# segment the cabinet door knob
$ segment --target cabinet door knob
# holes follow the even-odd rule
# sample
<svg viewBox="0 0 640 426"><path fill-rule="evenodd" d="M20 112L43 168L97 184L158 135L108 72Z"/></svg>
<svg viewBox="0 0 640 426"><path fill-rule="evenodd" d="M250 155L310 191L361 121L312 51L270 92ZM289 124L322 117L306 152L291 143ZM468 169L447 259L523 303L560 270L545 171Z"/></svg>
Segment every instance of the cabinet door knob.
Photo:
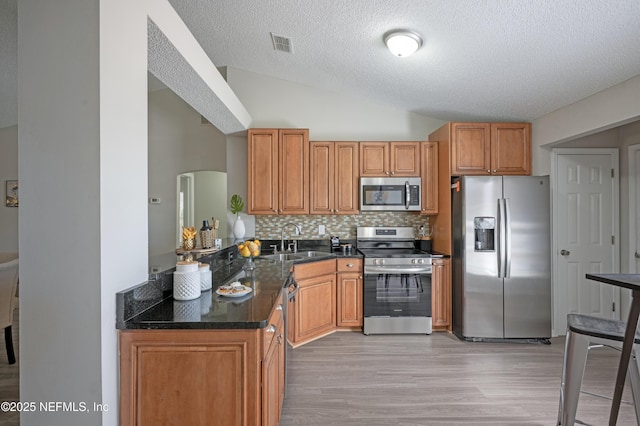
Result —
<svg viewBox="0 0 640 426"><path fill-rule="evenodd" d="M490 175L491 172L488 168L487 173L489 173Z"/></svg>
<svg viewBox="0 0 640 426"><path fill-rule="evenodd" d="M266 332L271 333L275 333L276 331L276 326L272 324L271 325L270 324L268 328L267 326Z"/></svg>
<svg viewBox="0 0 640 426"><path fill-rule="evenodd" d="M355 265L354 264L350 263L349 262L346 266L350 268L351 268Z"/></svg>
<svg viewBox="0 0 640 426"><path fill-rule="evenodd" d="M495 169L494 168L493 173L497 173L497 169Z"/></svg>
<svg viewBox="0 0 640 426"><path fill-rule="evenodd" d="M281 334L280 333L277 337L277 342L278 344L282 344L283 339L283 335Z"/></svg>
<svg viewBox="0 0 640 426"><path fill-rule="evenodd" d="M396 173L392 171L390 174L391 174L392 176Z"/></svg>
<svg viewBox="0 0 640 426"><path fill-rule="evenodd" d="M333 211L336 213L338 213L338 210L336 209Z"/></svg>
<svg viewBox="0 0 640 426"><path fill-rule="evenodd" d="M281 311L283 310L283 308L282 304L279 304L276 309L276 310Z"/></svg>

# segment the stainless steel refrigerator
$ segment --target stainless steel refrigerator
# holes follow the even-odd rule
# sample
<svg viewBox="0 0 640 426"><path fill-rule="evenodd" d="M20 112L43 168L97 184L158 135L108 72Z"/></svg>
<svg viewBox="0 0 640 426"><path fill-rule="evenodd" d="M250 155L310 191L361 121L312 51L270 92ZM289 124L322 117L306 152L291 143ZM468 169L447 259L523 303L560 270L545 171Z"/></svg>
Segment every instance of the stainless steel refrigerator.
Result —
<svg viewBox="0 0 640 426"><path fill-rule="evenodd" d="M452 267L453 301L453 332L461 339L474 341L512 339L546 341L551 335L550 199L548 176L466 176L455 179L452 186L452 221L453 243Z"/></svg>

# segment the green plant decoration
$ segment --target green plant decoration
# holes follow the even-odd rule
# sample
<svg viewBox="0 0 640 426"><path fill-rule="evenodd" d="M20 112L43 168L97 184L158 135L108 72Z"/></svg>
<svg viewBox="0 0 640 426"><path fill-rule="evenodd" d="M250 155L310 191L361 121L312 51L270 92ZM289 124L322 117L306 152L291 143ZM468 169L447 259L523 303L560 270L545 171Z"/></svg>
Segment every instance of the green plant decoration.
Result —
<svg viewBox="0 0 640 426"><path fill-rule="evenodd" d="M236 215L241 212L244 208L244 203L242 197L237 194L233 194L231 198L230 204L231 212Z"/></svg>

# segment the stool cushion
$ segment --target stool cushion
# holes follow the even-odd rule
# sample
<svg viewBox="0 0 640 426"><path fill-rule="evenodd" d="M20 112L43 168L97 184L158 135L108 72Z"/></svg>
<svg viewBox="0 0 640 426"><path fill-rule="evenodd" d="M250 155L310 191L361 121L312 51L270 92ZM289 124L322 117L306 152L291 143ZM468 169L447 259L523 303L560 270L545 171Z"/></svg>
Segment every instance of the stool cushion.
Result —
<svg viewBox="0 0 640 426"><path fill-rule="evenodd" d="M623 342L626 324L626 322L613 320L600 318L587 315L577 314L568 314L567 319L568 328L570 332ZM640 335L636 329L635 339L635 343L640 343Z"/></svg>

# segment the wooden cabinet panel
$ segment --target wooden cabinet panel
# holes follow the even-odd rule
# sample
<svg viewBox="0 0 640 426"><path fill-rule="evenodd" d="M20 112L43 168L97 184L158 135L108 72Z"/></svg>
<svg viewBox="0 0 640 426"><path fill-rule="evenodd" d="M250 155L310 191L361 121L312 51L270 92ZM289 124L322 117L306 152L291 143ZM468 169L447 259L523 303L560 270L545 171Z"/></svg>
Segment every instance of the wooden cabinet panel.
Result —
<svg viewBox="0 0 640 426"><path fill-rule="evenodd" d="M450 259L446 258L433 259L432 280L432 323L434 330L451 330L452 299L451 290L451 280Z"/></svg>
<svg viewBox="0 0 640 426"><path fill-rule="evenodd" d="M297 296L296 311L297 320L295 342L299 343L305 340L313 339L333 330L336 326L336 278L335 273L332 274L298 281L299 287Z"/></svg>
<svg viewBox="0 0 640 426"><path fill-rule="evenodd" d="M337 326L341 328L360 329L363 324L363 268L362 259L354 258L337 259Z"/></svg>
<svg viewBox="0 0 640 426"><path fill-rule="evenodd" d="M268 342L264 348L265 354L262 365L262 425L278 426L284 395L284 376L285 372L284 357L284 321L280 304L279 303L269 320L269 326L263 330L265 342Z"/></svg>
<svg viewBox="0 0 640 426"><path fill-rule="evenodd" d="M359 148L357 142L336 142L335 147L334 188L334 214L357 214L359 211Z"/></svg>
<svg viewBox="0 0 640 426"><path fill-rule="evenodd" d="M279 209L278 214L309 214L309 168L308 164L309 158L309 150L308 129L279 129L280 151Z"/></svg>
<svg viewBox="0 0 640 426"><path fill-rule="evenodd" d="M421 145L421 164L422 170L421 174L422 180L422 205L421 214L428 214L430 215L438 213L438 142L423 142Z"/></svg>
<svg viewBox="0 0 640 426"><path fill-rule="evenodd" d="M359 154L357 142L329 142L311 141L310 146L310 214L357 214L359 210L358 188L359 166Z"/></svg>
<svg viewBox="0 0 640 426"><path fill-rule="evenodd" d="M363 282L361 273L338 273L337 327L362 327L363 323Z"/></svg>
<svg viewBox="0 0 640 426"><path fill-rule="evenodd" d="M389 171L392 176L401 177L419 177L421 172L420 167L420 142L408 141L410 142L390 142L390 152Z"/></svg>
<svg viewBox="0 0 640 426"><path fill-rule="evenodd" d="M396 142L360 142L360 176L367 176L378 177L382 176L415 177L420 176L420 142L409 141L405 142L398 141Z"/></svg>
<svg viewBox="0 0 640 426"><path fill-rule="evenodd" d="M137 426L167 424L210 425L213 418L219 425L252 425L260 423L260 361L258 332L254 330L213 331L187 330L136 330L120 332L120 424L124 426Z"/></svg>
<svg viewBox="0 0 640 426"><path fill-rule="evenodd" d="M389 160L389 151L390 147L388 142L360 142L359 146L360 154L360 176L387 176L389 173L389 168L388 164Z"/></svg>
<svg viewBox="0 0 640 426"><path fill-rule="evenodd" d="M453 175L470 175L474 174L481 175L486 175L490 174L491 162L490 141L490 123L453 123L451 126L451 167Z"/></svg>
<svg viewBox="0 0 640 426"><path fill-rule="evenodd" d="M278 194L279 178L279 139L278 130L274 129L249 129L248 134L248 195L247 212L250 214L275 214L279 208Z"/></svg>
<svg viewBox="0 0 640 426"><path fill-rule="evenodd" d="M334 146L333 142L322 142L310 141L310 148L310 214L332 214L334 207L334 162L333 160Z"/></svg>
<svg viewBox="0 0 640 426"><path fill-rule="evenodd" d="M309 210L309 152L308 129L248 129L248 196L247 213L252 214L308 214Z"/></svg>
<svg viewBox="0 0 640 426"><path fill-rule="evenodd" d="M492 174L503 175L530 175L532 170L531 163L531 127L530 123L491 123L491 164Z"/></svg>

